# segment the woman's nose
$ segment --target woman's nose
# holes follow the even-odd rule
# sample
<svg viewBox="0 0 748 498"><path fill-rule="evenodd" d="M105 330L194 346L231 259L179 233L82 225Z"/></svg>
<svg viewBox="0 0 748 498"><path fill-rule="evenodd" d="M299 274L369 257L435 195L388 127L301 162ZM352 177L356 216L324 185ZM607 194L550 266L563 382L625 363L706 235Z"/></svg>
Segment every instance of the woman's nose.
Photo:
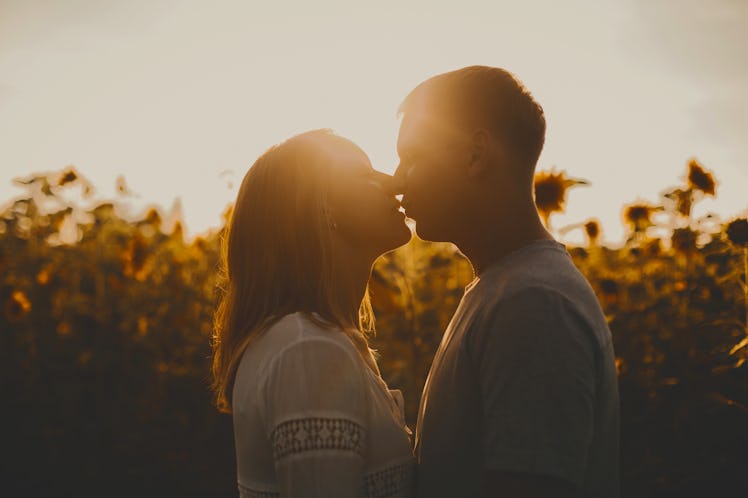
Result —
<svg viewBox="0 0 748 498"><path fill-rule="evenodd" d="M399 179L395 176L391 176L387 174L379 172L377 176L377 180L379 184L383 191L389 195L395 196L403 193L403 190L399 183Z"/></svg>

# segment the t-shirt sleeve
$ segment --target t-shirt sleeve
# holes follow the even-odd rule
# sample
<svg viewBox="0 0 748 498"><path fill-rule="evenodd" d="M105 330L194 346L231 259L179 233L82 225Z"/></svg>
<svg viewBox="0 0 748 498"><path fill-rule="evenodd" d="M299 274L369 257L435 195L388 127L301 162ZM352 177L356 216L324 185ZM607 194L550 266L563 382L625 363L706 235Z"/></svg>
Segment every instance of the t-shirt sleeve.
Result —
<svg viewBox="0 0 748 498"><path fill-rule="evenodd" d="M595 346L587 325L568 300L554 291L531 288L503 301L488 313L476 329L470 347L479 380L484 412L483 447L487 468L495 470L538 474L559 477L578 485L583 482L589 446L593 435L595 384Z"/></svg>
<svg viewBox="0 0 748 498"><path fill-rule="evenodd" d="M367 436L366 411L366 394L362 366L343 345L324 339L309 339L292 345L277 356L270 365L261 391L265 399L266 412L265 429L272 447L278 487L281 497L355 497L361 495Z"/></svg>

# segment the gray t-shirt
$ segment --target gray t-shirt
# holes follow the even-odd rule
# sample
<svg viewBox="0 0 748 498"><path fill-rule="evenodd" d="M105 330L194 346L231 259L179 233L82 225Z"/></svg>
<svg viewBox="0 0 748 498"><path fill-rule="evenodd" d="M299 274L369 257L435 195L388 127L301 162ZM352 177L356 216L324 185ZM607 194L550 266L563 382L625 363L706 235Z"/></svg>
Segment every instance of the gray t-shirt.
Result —
<svg viewBox="0 0 748 498"><path fill-rule="evenodd" d="M469 285L438 349L422 397L416 434L416 454L418 461L418 497L483 497L483 476L486 469L554 476L570 481L580 489L579 497L619 498L619 402L614 354L611 335L604 315L590 285L574 265L564 246L553 240L532 242L499 260Z"/></svg>

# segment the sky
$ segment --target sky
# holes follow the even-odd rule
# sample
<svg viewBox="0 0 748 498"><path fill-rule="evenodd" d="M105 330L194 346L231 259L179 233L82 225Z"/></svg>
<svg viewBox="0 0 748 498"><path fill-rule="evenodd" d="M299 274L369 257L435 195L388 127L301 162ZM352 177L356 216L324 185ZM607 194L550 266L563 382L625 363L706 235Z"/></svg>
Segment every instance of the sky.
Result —
<svg viewBox="0 0 748 498"><path fill-rule="evenodd" d="M717 198L701 201L696 213L716 212L726 219L748 211L748 29L748 2L737 0L683 0L451 1L306 1L0 0L0 203L21 195L11 179L73 165L96 186L98 199L115 198L115 179L122 174L134 195L122 201L133 217L155 203L168 211L177 198L191 236L218 226L247 168L267 148L298 132L327 127L355 141L368 153L375 168L391 173L396 166L397 107L408 91L427 77L471 64L501 66L515 73L545 109L548 126L546 145L537 168L563 170L592 184L569 191L566 213L551 219L556 229L595 217L602 221L604 239L612 245L622 241L621 207L636 200L656 202L662 191L683 181L688 160L695 156L718 179ZM568 241L582 236L568 232Z"/></svg>

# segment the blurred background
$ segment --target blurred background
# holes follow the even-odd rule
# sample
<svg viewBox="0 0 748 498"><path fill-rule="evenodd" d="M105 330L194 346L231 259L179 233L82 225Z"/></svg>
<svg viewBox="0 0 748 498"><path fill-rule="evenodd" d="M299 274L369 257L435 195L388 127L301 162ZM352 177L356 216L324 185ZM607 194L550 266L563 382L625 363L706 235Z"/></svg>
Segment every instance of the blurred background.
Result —
<svg viewBox="0 0 748 498"><path fill-rule="evenodd" d="M30 1L0 0L0 391L6 460L0 471L8 496L75 495L236 496L231 418L214 410L208 386L211 326L221 233L239 182L254 159L271 144L310 128L329 127L362 145L378 169L390 172L396 167L397 106L413 85L434 74L475 63L506 67L517 74L545 108L549 130L536 181L536 201L541 214L591 282L607 314L615 342L621 390L623 491L625 497L711 496L742 491L748 435L748 328L748 220L748 101L745 97L748 4L737 0L677 1L380 2L363 6L352 2ZM370 283L378 324L375 342L387 383L405 391L410 425L434 350L473 270L452 246L416 240L379 260Z"/></svg>

